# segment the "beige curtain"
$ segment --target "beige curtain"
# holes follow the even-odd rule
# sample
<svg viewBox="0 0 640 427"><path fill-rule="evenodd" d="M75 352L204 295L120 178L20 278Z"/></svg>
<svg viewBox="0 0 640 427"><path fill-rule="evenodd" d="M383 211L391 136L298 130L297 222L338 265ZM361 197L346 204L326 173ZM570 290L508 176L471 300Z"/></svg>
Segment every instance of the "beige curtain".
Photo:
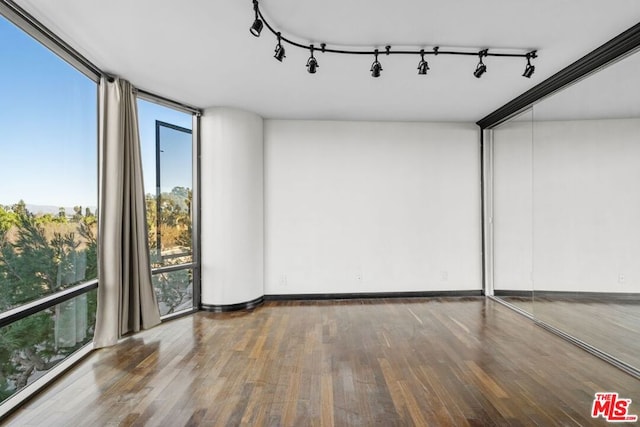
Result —
<svg viewBox="0 0 640 427"><path fill-rule="evenodd" d="M157 325L161 321L151 278L145 212L145 198L143 184L136 101L132 85L125 80L117 79L110 81L103 77L100 83L99 108L99 251L98 272L99 276L98 299L94 344L96 348L114 345L121 336Z"/></svg>

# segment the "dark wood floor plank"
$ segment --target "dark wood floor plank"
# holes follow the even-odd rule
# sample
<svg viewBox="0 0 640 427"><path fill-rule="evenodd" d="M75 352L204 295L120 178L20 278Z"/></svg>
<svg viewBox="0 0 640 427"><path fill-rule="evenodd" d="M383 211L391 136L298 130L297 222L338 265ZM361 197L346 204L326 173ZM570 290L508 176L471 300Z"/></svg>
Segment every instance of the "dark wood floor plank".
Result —
<svg viewBox="0 0 640 427"><path fill-rule="evenodd" d="M633 400L632 413L640 413L640 382L604 362L567 343L497 303L481 298L410 299L268 302L252 311L229 313L199 313L187 318L177 319L124 340L117 346L97 351L5 421L10 425L25 426L87 425L158 426L236 425L255 426L431 425L456 426L603 425L604 420L589 417L595 391L615 391Z"/></svg>

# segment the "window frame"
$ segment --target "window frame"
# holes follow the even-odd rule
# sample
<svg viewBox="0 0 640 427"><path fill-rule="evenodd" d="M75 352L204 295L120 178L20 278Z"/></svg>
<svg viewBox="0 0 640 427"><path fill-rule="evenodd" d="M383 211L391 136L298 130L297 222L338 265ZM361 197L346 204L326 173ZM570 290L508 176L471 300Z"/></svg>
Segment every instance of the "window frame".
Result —
<svg viewBox="0 0 640 427"><path fill-rule="evenodd" d="M192 231L191 236L192 246L191 251L192 257L189 263L151 268L151 276L183 270L192 270L192 307L162 316L160 321L164 322L192 314L200 310L201 306L201 267L200 252L201 248L200 231L201 226L200 203L200 148L201 144L200 129L202 110L194 108L142 90L136 89L136 98L192 115L192 127L190 131L192 139L192 192L191 223ZM163 121L156 120L156 129L159 123L173 129L183 131L188 129ZM159 148L156 134L156 143L155 147L157 156ZM158 167L158 162L156 157L156 170Z"/></svg>

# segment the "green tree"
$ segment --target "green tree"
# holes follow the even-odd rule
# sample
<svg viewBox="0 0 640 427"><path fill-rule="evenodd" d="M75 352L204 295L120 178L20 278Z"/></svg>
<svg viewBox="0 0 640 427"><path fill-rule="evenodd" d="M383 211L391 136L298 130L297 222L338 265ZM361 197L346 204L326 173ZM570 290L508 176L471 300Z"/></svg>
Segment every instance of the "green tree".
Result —
<svg viewBox="0 0 640 427"><path fill-rule="evenodd" d="M22 200L12 212L17 217L8 230L0 231L0 312L61 290L83 280L97 276L97 242L94 232L96 224L96 217L83 217L75 232L54 232L52 239L47 239L46 229L55 223L52 215L35 217L28 212ZM0 329L0 400L4 400L16 391L29 383L37 371L47 370L85 343L91 340L95 319L96 295L92 292L59 306L36 313ZM65 345L56 337L63 316L70 313L75 316L78 312L73 303L81 299L87 308L84 315L88 317L85 322L80 322L81 327L87 329L76 335L84 338ZM8 236L10 229L13 237Z"/></svg>
<svg viewBox="0 0 640 427"><path fill-rule="evenodd" d="M82 207L83 206L75 206L73 207L74 213L72 219L74 222L78 222L83 218Z"/></svg>
<svg viewBox="0 0 640 427"><path fill-rule="evenodd" d="M157 223L157 206L156 197L150 193L145 196L146 212L147 225L148 235L148 242L150 249L156 249Z"/></svg>
<svg viewBox="0 0 640 427"><path fill-rule="evenodd" d="M192 199L193 194L191 189L183 187L176 187L170 192L165 192L160 195L160 230L157 230L158 220L158 205L156 195L146 194L146 206L149 246L152 249L157 249L157 234L160 233L162 248L163 253L181 247L191 249L192 241L191 237L192 229L191 211Z"/></svg>
<svg viewBox="0 0 640 427"><path fill-rule="evenodd" d="M60 222L66 222L67 220L66 211L64 207L59 207L58 218Z"/></svg>
<svg viewBox="0 0 640 427"><path fill-rule="evenodd" d="M18 203L12 206L12 211L17 215L30 215L26 207L26 203L21 199Z"/></svg>
<svg viewBox="0 0 640 427"><path fill-rule="evenodd" d="M80 223L78 232L83 239L86 245L85 251L87 264L86 273L87 278L98 278L97 265L98 265L97 258L97 237L95 231L97 228L97 218L92 215L90 216L85 216Z"/></svg>
<svg viewBox="0 0 640 427"><path fill-rule="evenodd" d="M0 307L2 311L50 293L54 288L55 281L57 274L55 251L46 239L44 227L28 214L22 214L18 216L17 231L17 236L14 242L10 242L5 232L0 243L0 275L2 279L0 283L0 293L3 303Z"/></svg>
<svg viewBox="0 0 640 427"><path fill-rule="evenodd" d="M15 213L11 211L6 209L2 206L0 206L0 233L4 233L17 224L18 217Z"/></svg>

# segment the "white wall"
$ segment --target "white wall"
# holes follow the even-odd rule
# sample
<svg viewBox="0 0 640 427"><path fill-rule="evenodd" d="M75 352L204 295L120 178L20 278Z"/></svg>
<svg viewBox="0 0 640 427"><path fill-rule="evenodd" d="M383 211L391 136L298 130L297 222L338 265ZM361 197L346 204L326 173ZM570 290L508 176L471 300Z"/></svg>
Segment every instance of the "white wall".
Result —
<svg viewBox="0 0 640 427"><path fill-rule="evenodd" d="M264 254L263 235L263 120L255 114L227 108L214 108L205 110L201 123L201 225L202 305L230 305L251 301L264 295L263 264Z"/></svg>
<svg viewBox="0 0 640 427"><path fill-rule="evenodd" d="M474 124L343 122L266 120L264 126L265 150L265 294L293 294L465 290L479 290L481 286L480 240L479 130Z"/></svg>
<svg viewBox="0 0 640 427"><path fill-rule="evenodd" d="M494 225L495 263L494 284L496 289L532 289L527 271L533 270L533 289L538 290L606 292L640 292L640 119L622 119L617 120L551 121L533 123L533 148L526 138L526 123L512 123L509 128L499 132L494 149L494 199L495 220Z"/></svg>

